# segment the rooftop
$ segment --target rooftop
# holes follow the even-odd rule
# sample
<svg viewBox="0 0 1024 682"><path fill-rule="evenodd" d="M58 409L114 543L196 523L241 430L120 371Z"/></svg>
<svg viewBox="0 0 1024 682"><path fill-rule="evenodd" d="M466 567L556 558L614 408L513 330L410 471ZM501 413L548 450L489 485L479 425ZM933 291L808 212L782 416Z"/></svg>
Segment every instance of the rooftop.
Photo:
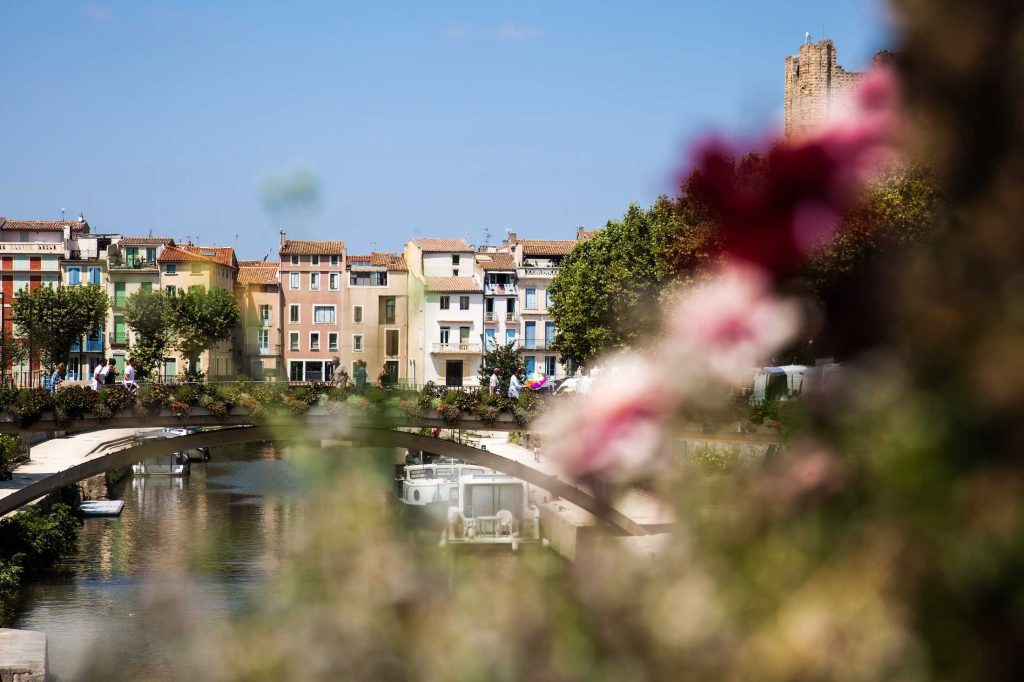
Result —
<svg viewBox="0 0 1024 682"><path fill-rule="evenodd" d="M286 240L279 250L281 255L343 255L345 249L343 241L338 240L328 241L298 240Z"/></svg>
<svg viewBox="0 0 1024 682"><path fill-rule="evenodd" d="M122 245L127 246L156 246L158 245L173 246L174 242L172 238L166 237L124 237L118 242Z"/></svg>
<svg viewBox="0 0 1024 682"><path fill-rule="evenodd" d="M386 268L390 271L403 271L407 270L405 260L403 254L397 254L377 252L373 252L368 255L348 255L347 260L349 265L355 264Z"/></svg>
<svg viewBox="0 0 1024 682"><path fill-rule="evenodd" d="M497 252L499 253L489 253L477 254L476 259L477 264L485 271L494 270L515 270L516 266L514 256L509 253Z"/></svg>
<svg viewBox="0 0 1024 682"><path fill-rule="evenodd" d="M183 244L174 246L166 246L159 257L157 262L203 262L214 263L230 267L237 267L233 249L229 247L221 247L215 246L211 247Z"/></svg>
<svg viewBox="0 0 1024 682"><path fill-rule="evenodd" d="M26 220L8 219L0 216L0 229L4 230L35 231L55 231L62 232L65 227L70 227L73 233L88 232L90 228L89 223L84 221L80 223L76 220L54 221Z"/></svg>
<svg viewBox="0 0 1024 682"><path fill-rule="evenodd" d="M472 247L462 238L415 238L411 240L422 252L452 252L456 253L473 252Z"/></svg>
<svg viewBox="0 0 1024 682"><path fill-rule="evenodd" d="M241 261L237 279L238 284L243 285L278 285L277 265L272 263L266 263L262 261L254 261L260 265L242 265L241 263L253 263L253 261Z"/></svg>
<svg viewBox="0 0 1024 682"><path fill-rule="evenodd" d="M447 293L480 293L482 288L473 277L426 277L426 285L427 291Z"/></svg>
<svg viewBox="0 0 1024 682"><path fill-rule="evenodd" d="M577 241L573 240L519 240L517 243L522 246L524 255L568 255L572 250Z"/></svg>

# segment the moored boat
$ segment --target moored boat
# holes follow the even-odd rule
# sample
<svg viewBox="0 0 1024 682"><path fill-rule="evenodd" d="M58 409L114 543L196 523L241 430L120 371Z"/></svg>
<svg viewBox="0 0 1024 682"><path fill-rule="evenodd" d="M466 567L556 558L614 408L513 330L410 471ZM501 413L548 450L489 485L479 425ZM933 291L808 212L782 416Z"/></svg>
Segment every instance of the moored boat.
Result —
<svg viewBox="0 0 1024 682"><path fill-rule="evenodd" d="M540 515L537 506L529 504L526 483L519 479L501 474L474 473L460 477L458 484L458 501L448 509L446 529L442 533L441 544L492 545L509 544L515 551L522 542L540 542Z"/></svg>
<svg viewBox="0 0 1024 682"><path fill-rule="evenodd" d="M394 491L395 500L408 512L423 514L429 518L444 519L448 507L458 503L459 487L459 479L465 475L487 473L487 469L481 466L468 464L453 459L429 464L400 464L395 466Z"/></svg>

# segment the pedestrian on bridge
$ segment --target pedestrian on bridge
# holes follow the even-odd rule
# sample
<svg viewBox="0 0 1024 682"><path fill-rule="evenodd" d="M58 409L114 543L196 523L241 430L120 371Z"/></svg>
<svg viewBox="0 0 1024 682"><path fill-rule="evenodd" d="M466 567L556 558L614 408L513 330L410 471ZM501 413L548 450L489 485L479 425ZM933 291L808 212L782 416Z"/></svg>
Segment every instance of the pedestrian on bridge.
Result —
<svg viewBox="0 0 1024 682"><path fill-rule="evenodd" d="M491 376L489 380L489 387L488 391L490 396L492 397L496 396L498 392L499 382L499 368L495 367Z"/></svg>
<svg viewBox="0 0 1024 682"><path fill-rule="evenodd" d="M50 379L50 388L51 392L55 392L59 386L64 381L65 373L65 363L61 362L57 364L57 365Z"/></svg>
<svg viewBox="0 0 1024 682"><path fill-rule="evenodd" d="M132 394L136 394L138 387L136 380L136 360L133 358L129 358L125 370L123 384Z"/></svg>
<svg viewBox="0 0 1024 682"><path fill-rule="evenodd" d="M104 385L108 368L108 365L101 359L94 369L92 377L92 385L93 389L98 391L100 387Z"/></svg>
<svg viewBox="0 0 1024 682"><path fill-rule="evenodd" d="M366 369L366 365L365 361L359 360L353 376L357 393L362 394L365 392L368 377Z"/></svg>
<svg viewBox="0 0 1024 682"><path fill-rule="evenodd" d="M511 399L518 400L521 389L523 385L517 375L513 373L511 376L508 391L508 397Z"/></svg>

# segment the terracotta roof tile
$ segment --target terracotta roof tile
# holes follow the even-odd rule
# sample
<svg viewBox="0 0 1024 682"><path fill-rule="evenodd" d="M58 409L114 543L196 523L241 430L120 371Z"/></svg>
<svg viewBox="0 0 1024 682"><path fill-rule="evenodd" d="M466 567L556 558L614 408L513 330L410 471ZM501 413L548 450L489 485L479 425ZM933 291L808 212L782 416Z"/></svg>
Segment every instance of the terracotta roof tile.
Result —
<svg viewBox="0 0 1024 682"><path fill-rule="evenodd" d="M453 252L460 253L473 251L472 247L462 238L414 238L412 241L419 249L425 252Z"/></svg>
<svg viewBox="0 0 1024 682"><path fill-rule="evenodd" d="M80 223L76 220L56 221L25 220L7 219L0 216L0 229L7 230L48 231L55 231L62 232L65 226L71 227L72 231L76 233L89 231L90 227L88 223Z"/></svg>
<svg viewBox="0 0 1024 682"><path fill-rule="evenodd" d="M481 285L477 283L475 279L470 277L426 277L427 290L434 292L457 293L481 293L482 289Z"/></svg>
<svg viewBox="0 0 1024 682"><path fill-rule="evenodd" d="M278 267L278 263L264 260L238 260L237 262L239 267L272 267L276 269Z"/></svg>
<svg viewBox="0 0 1024 682"><path fill-rule="evenodd" d="M476 263L484 270L515 270L516 266L514 256L509 253L486 253L476 255Z"/></svg>
<svg viewBox="0 0 1024 682"><path fill-rule="evenodd" d="M241 265L238 272L237 283L243 285L279 285L278 281L277 268L276 264L264 264L262 265ZM261 261L255 261L258 263L264 263Z"/></svg>
<svg viewBox="0 0 1024 682"><path fill-rule="evenodd" d="M581 230L578 235L578 239L588 239L592 238L597 235L598 230Z"/></svg>
<svg viewBox="0 0 1024 682"><path fill-rule="evenodd" d="M568 255L576 243L576 240L519 240L518 244L522 245L524 255Z"/></svg>
<svg viewBox="0 0 1024 682"><path fill-rule="evenodd" d="M119 244L127 246L148 246L165 245L169 246L174 245L173 239L166 237L124 237L120 239Z"/></svg>
<svg viewBox="0 0 1024 682"><path fill-rule="evenodd" d="M233 249L229 247L204 247L185 244L165 247L158 258L158 262L210 262L229 267L237 267Z"/></svg>
<svg viewBox="0 0 1024 682"><path fill-rule="evenodd" d="M342 240L331 241L292 240L287 240L278 252L282 255L343 255L345 248Z"/></svg>
<svg viewBox="0 0 1024 682"><path fill-rule="evenodd" d="M384 267L391 271L406 271L407 268L403 254L395 254L378 252L374 252L368 255L348 255L346 258L348 264L354 264L369 265L375 267Z"/></svg>

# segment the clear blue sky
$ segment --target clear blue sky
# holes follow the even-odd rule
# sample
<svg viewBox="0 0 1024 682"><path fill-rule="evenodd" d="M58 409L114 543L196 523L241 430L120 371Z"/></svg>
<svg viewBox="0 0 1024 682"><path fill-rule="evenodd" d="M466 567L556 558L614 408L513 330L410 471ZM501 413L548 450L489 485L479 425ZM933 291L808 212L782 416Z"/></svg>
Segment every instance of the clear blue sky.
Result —
<svg viewBox="0 0 1024 682"><path fill-rule="evenodd" d="M687 143L709 130L748 133L781 120L784 57L798 49L805 31L835 39L841 65L861 69L887 40L885 17L877 5L862 1L566 2L288 2L40 2L0 1L0 37L5 50L0 75L0 216L45 220L83 212L97 231L166 235L237 246L241 258L259 258L276 246L281 226L293 237L344 239L351 252L400 249L411 236L465 236L479 244L487 227L498 242L508 228L536 238L568 238L577 224L592 228L622 214L631 202L648 203L671 188ZM268 189L303 174L315 178L317 200L268 207Z"/></svg>

